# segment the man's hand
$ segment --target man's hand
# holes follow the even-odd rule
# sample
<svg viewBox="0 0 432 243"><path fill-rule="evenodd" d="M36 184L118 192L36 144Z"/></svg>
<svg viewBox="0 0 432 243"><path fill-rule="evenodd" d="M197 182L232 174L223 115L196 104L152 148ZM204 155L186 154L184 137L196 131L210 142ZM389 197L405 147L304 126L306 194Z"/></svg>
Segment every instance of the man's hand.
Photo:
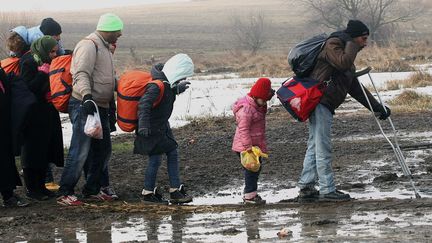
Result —
<svg viewBox="0 0 432 243"><path fill-rule="evenodd" d="M82 105L81 103L81 105L84 111L87 115L93 115L96 111L95 103L94 102L91 94L88 94L83 97Z"/></svg>
<svg viewBox="0 0 432 243"><path fill-rule="evenodd" d="M138 130L138 134L141 136L145 137L149 137L151 134L151 130L148 128L141 128Z"/></svg>
<svg viewBox="0 0 432 243"><path fill-rule="evenodd" d="M381 120L386 120L391 114L391 110L386 105L385 107L385 111L384 109L381 105L380 108L378 112L375 112L375 115Z"/></svg>

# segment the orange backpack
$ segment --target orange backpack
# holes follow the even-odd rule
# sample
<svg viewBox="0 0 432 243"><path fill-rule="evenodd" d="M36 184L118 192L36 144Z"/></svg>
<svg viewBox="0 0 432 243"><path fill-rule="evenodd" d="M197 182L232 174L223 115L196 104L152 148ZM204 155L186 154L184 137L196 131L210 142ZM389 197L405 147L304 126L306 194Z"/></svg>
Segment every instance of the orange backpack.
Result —
<svg viewBox="0 0 432 243"><path fill-rule="evenodd" d="M1 60L1 66L3 70L4 70L6 74L13 73L17 76L19 75L19 62L20 58L16 57L11 57Z"/></svg>
<svg viewBox="0 0 432 243"><path fill-rule="evenodd" d="M68 113L68 108L69 100L71 96L72 92L72 76L70 72L72 60L72 54L59 56L53 59L50 65L49 75L50 83L50 87L52 99L52 103L59 112ZM94 43L97 53L98 51L98 47L97 43L93 40L88 38L84 38L84 40L90 40Z"/></svg>
<svg viewBox="0 0 432 243"><path fill-rule="evenodd" d="M122 130L126 132L130 132L134 131L137 127L138 119L138 104L140 99L145 92L147 84L153 83L159 86L160 92L158 99L154 102L153 107L156 107L161 101L163 96L164 90L164 85L162 81L158 80L153 80L151 74L147 72L135 70L133 71L128 71L122 75L118 81L117 90L117 123Z"/></svg>
<svg viewBox="0 0 432 243"><path fill-rule="evenodd" d="M56 109L61 112L66 113L68 112L68 105L69 101L72 91L72 76L70 72L72 57L72 55L63 55L56 58L52 60L50 67L49 74L51 95L52 97L52 102Z"/></svg>

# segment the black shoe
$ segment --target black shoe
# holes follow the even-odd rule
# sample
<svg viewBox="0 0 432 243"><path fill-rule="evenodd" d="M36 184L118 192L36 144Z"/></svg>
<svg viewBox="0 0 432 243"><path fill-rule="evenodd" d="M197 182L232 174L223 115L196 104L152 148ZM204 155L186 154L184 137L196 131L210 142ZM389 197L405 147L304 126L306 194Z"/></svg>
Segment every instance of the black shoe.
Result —
<svg viewBox="0 0 432 243"><path fill-rule="evenodd" d="M142 201L146 203L161 204L168 205L168 200L167 200L164 198L163 197L159 191L160 190L156 187L153 192L153 193L142 195Z"/></svg>
<svg viewBox="0 0 432 243"><path fill-rule="evenodd" d="M350 195L337 190L334 190L336 191L330 193L324 194L320 194L319 197L319 201L327 201L331 202L338 201L348 201L351 199Z"/></svg>
<svg viewBox="0 0 432 243"><path fill-rule="evenodd" d="M57 193L54 192L49 190L46 188L42 188L41 191L41 193L45 195L49 198L53 198L57 197Z"/></svg>
<svg viewBox="0 0 432 243"><path fill-rule="evenodd" d="M183 183L176 191L170 193L170 202L174 204L179 204L192 202L192 197L187 194L185 190Z"/></svg>
<svg viewBox="0 0 432 243"><path fill-rule="evenodd" d="M258 195L255 196L255 197L251 199L247 199L243 198L244 203L247 204L254 204L261 205L266 203L266 200L264 200Z"/></svg>
<svg viewBox="0 0 432 243"><path fill-rule="evenodd" d="M319 196L319 191L314 188L316 187L306 187L300 190L298 198L299 202L303 202L314 201L318 200Z"/></svg>
<svg viewBox="0 0 432 243"><path fill-rule="evenodd" d="M35 191L28 191L26 194L26 196L30 199L36 200L39 201L44 201L49 199L49 197L41 192Z"/></svg>
<svg viewBox="0 0 432 243"><path fill-rule="evenodd" d="M25 207L29 205L30 203L26 200L22 198L15 194L12 197L4 201L3 204L4 207Z"/></svg>

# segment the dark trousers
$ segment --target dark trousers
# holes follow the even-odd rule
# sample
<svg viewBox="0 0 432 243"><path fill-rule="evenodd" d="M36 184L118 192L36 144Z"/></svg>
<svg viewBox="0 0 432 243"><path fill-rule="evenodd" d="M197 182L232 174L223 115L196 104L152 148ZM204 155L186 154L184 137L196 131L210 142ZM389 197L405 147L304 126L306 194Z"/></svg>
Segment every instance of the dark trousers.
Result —
<svg viewBox="0 0 432 243"><path fill-rule="evenodd" d="M248 193L252 192L257 191L258 185L258 180L262 167L262 161L260 158L260 162L261 164L260 168L257 172L253 172L248 170L243 167L245 182L244 193ZM237 152L238 157L240 158L240 153Z"/></svg>

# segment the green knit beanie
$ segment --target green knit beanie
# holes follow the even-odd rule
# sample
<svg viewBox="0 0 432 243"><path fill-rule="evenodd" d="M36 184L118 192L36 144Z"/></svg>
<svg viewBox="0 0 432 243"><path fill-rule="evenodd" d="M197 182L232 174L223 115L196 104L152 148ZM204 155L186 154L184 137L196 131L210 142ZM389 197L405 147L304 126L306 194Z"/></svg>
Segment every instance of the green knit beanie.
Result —
<svg viewBox="0 0 432 243"><path fill-rule="evenodd" d="M51 60L49 56L50 51L58 44L56 40L52 37L46 35L38 39L31 44L31 51L35 58L35 61L39 64L37 65L42 65L42 63L50 63Z"/></svg>
<svg viewBox="0 0 432 243"><path fill-rule="evenodd" d="M101 15L98 22L96 30L99 31L103 31L110 32L119 31L123 29L123 23L121 19L116 15L111 13L107 13L102 15Z"/></svg>

